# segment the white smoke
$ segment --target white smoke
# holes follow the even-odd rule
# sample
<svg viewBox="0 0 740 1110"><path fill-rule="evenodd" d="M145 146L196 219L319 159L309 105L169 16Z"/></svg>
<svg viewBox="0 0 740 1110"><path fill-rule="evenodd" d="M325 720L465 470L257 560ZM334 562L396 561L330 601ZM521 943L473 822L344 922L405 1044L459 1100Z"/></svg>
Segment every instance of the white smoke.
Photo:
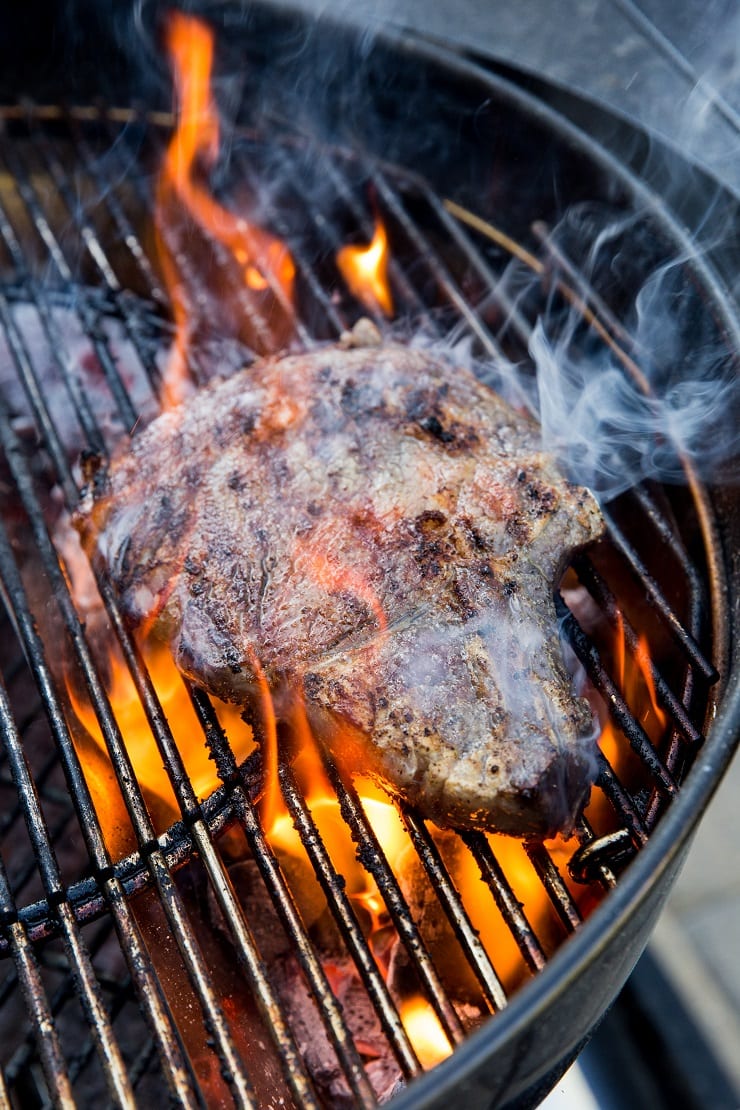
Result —
<svg viewBox="0 0 740 1110"><path fill-rule="evenodd" d="M530 392L530 407L542 426L544 446L561 458L571 477L608 500L643 479L677 482L686 481L686 461L705 480L735 480L740 473L740 385L731 345L706 310L683 259L673 260L656 269L638 292L628 329L640 374L631 373L631 363L610 346L584 336L583 316L577 311L545 313L534 323L529 352L536 369L536 382ZM592 266L599 251L611 249L615 236L606 231L599 236L589 258ZM619 265L619 249L612 254L610 265Z"/></svg>

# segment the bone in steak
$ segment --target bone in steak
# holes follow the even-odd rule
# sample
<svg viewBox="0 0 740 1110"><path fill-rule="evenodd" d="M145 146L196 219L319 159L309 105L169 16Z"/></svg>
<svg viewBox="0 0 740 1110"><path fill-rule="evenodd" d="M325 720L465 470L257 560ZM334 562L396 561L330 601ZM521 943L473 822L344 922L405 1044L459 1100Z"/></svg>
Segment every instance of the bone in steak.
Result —
<svg viewBox="0 0 740 1110"><path fill-rule="evenodd" d="M388 343L350 349L335 345L306 354L268 359L204 389L179 408L161 415L88 484L75 520L88 554L115 585L127 618L169 640L181 672L223 700L256 705L258 669L268 680L279 716L302 696L312 724L349 768L371 774L441 825L493 829L531 837L566 829L588 792L592 760L592 717L586 702L573 694L561 655L552 591L573 549L600 536L604 523L590 492L568 483L539 443L539 429L468 372L419 349Z"/></svg>

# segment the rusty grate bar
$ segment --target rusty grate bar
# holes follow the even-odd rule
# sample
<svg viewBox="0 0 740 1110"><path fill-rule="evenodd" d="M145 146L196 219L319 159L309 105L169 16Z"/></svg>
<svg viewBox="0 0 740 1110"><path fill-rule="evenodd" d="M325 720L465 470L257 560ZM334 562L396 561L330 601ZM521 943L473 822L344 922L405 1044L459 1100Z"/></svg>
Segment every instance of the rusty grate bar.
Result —
<svg viewBox="0 0 740 1110"><path fill-rule="evenodd" d="M437 847L422 818L408 805L402 803L399 807L403 822L419 857L451 925L461 945L469 963L474 969L492 1012L502 1008L508 1003L506 993L490 959L467 915Z"/></svg>
<svg viewBox="0 0 740 1110"><path fill-rule="evenodd" d="M0 685L0 725L11 772L22 802L24 815L48 901L53 904L81 1004L93 1035L105 1074L112 1104L122 1107L131 1107L135 1105L124 1062L106 1012L87 949L81 937L66 896L35 785L24 755L4 686ZM0 567L4 588L8 590L7 570L8 552L4 529L0 529Z"/></svg>
<svg viewBox="0 0 740 1110"><path fill-rule="evenodd" d="M3 862L0 856L0 924L7 930L17 974L29 1012L33 1017L33 1031L47 1087L57 1107L67 1110L75 1105L66 1064L41 978L37 960L23 924L18 919L16 907ZM0 1069L0 1083L3 1073Z"/></svg>
<svg viewBox="0 0 740 1110"><path fill-rule="evenodd" d="M375 1104L375 1098L341 1008L337 1003L320 960L309 938L294 899L276 858L264 834L254 805L250 797L249 784L241 783L238 788L239 818L254 859L258 864L263 880L300 963L307 981L318 1002L319 1015L359 1105L368 1107ZM239 772L233 755L207 695L202 691L190 686L191 699L215 753L220 776L225 783L238 780Z"/></svg>

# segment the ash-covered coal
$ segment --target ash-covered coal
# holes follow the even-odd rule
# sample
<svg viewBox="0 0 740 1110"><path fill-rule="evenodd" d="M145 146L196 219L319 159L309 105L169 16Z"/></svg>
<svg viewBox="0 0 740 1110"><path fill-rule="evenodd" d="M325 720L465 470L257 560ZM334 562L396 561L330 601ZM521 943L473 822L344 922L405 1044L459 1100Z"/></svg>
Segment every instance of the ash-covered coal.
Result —
<svg viewBox="0 0 740 1110"><path fill-rule="evenodd" d="M239 900L244 909L260 953L269 968L271 984L282 1003L298 1049L323 1099L334 1110L350 1110L355 1104L355 1098L340 1066L317 1010L317 1003L308 988L292 945L282 927L254 860L247 858L230 866L229 873ZM353 963L346 954L317 882L309 868L293 857L282 855L280 861L310 936L318 950L327 979L341 1007L345 1020L379 1102L387 1101L401 1083L402 1075L382 1031L378 1017ZM212 923L228 942L231 937L209 886L208 905Z"/></svg>
<svg viewBox="0 0 740 1110"><path fill-rule="evenodd" d="M293 946L284 931L254 859L247 856L229 865L229 874L260 953L269 970L271 984L280 1001L297 1046L323 1102L334 1110L351 1110L357 1103L318 1013L317 1002L309 990ZM385 1103L404 1086L403 1073L383 1031L379 1017L353 960L348 955L310 865L296 856L279 852L279 862L317 955L379 1103ZM419 984L404 947L394 929L375 930L368 915L366 940L381 967L389 966L387 979L390 995L403 1018L408 1003L419 996ZM470 986L468 964L450 955L439 963L447 992L465 1029L473 1030L488 1012L480 1002L480 991ZM412 900L412 912L418 915L421 928L436 957L435 938L442 935L428 896L423 893L421 884L403 869L403 886L419 896ZM208 919L228 945L232 938L210 886L207 893ZM430 911L422 912L422 901Z"/></svg>

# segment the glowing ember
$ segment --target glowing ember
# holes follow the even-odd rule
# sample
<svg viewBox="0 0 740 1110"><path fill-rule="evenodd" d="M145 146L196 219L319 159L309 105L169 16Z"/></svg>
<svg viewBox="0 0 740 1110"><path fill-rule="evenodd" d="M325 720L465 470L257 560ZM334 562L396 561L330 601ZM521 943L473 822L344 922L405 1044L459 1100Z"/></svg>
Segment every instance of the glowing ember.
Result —
<svg viewBox="0 0 740 1110"><path fill-rule="evenodd" d="M403 1003L401 1010L401 1017L407 1033L420 1062L426 1071L431 1069L451 1054L452 1049L438 1019L431 1006L419 995Z"/></svg>
<svg viewBox="0 0 740 1110"><path fill-rule="evenodd" d="M182 399L191 329L194 323L176 259L165 242L165 230L177 222L178 210L184 209L207 235L227 248L242 271L245 289L262 292L273 287L284 303L292 303L295 269L291 254L280 240L219 204L198 179L198 168L212 166L219 152L219 118L210 90L213 49L213 32L196 18L175 12L170 17L167 29L167 47L172 60L178 105L178 123L166 153L157 187L156 212L157 246L172 304L176 328L175 340L165 375L164 406L171 407Z"/></svg>
<svg viewBox="0 0 740 1110"><path fill-rule="evenodd" d="M369 245L365 247L349 245L342 248L338 251L336 260L338 268L352 294L371 311L381 310L387 317L392 317L394 310L393 301L387 272L389 255L388 241L385 227L379 217L375 221L374 235Z"/></svg>

